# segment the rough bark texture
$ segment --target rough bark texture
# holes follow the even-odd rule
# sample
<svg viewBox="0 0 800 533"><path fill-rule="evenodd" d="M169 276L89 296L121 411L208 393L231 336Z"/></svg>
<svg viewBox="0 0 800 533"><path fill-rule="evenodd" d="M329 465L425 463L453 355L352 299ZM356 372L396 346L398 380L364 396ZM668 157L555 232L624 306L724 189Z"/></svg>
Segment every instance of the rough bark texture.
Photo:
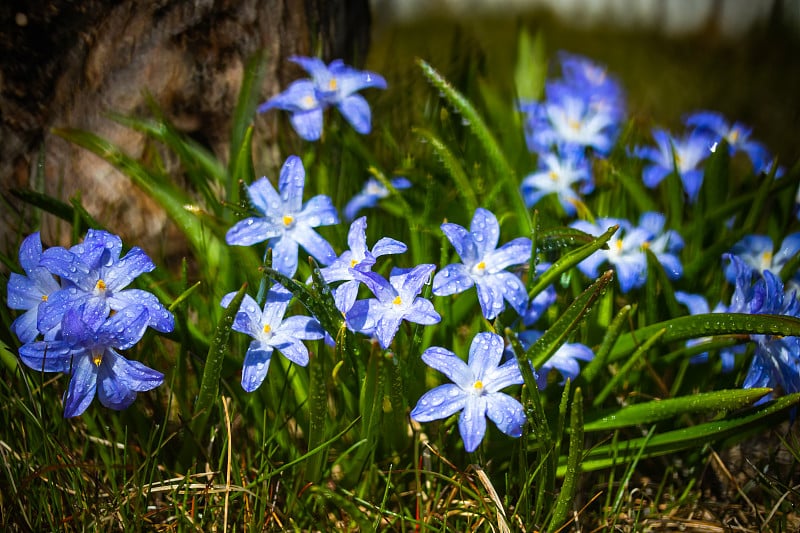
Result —
<svg viewBox="0 0 800 533"><path fill-rule="evenodd" d="M145 90L176 125L225 157L232 113L247 59L259 49L267 50L269 61L261 92L264 97L275 94L302 73L285 59L292 54L310 55L320 49L324 59L364 57L369 33L368 1L327 0L163 0L159 2L92 0L25 1L0 4L0 179L4 198L10 188L30 185L39 147L45 146L45 192L66 200L79 191L89 212L121 234L153 252L176 253L183 244L161 210L129 184L129 180L99 158L49 133L51 127L73 127L93 132L115 143L134 158L142 155L145 145L142 136L105 118L104 112L114 111L126 114L146 113ZM258 143L271 143L275 133L275 119L259 119ZM52 223L44 228L46 244L65 244L65 232L58 233ZM7 212L0 228L19 223L19 215ZM0 249L6 252L9 238L0 236Z"/></svg>

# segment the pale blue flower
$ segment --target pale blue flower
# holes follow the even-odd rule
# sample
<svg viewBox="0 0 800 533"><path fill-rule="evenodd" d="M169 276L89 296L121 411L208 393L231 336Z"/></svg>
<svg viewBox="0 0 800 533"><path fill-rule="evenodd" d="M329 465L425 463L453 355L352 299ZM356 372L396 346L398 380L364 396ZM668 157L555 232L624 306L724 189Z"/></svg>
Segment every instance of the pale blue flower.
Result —
<svg viewBox="0 0 800 533"><path fill-rule="evenodd" d="M292 293L279 284L274 284L267 293L263 311L253 298L246 294L235 317L232 329L250 336L254 339L250 344L245 356L241 384L248 393L254 391L263 383L268 371L273 351L276 349L292 362L305 367L309 361L308 349L300 340L315 340L322 339L325 333L317 320L311 317L299 315L283 318L292 297ZM230 293L223 297L221 305L227 308L236 293Z"/></svg>
<svg viewBox="0 0 800 533"><path fill-rule="evenodd" d="M565 155L552 152L546 152L539 155L539 167L537 171L525 177L521 183L521 192L526 205L530 207L535 205L544 197L551 194L555 194L567 215L574 216L576 212L576 205L582 201L575 188L583 195L588 194L593 190L594 186L589 162L582 153L568 150Z"/></svg>
<svg viewBox="0 0 800 533"><path fill-rule="evenodd" d="M404 253L407 249L405 243L386 237L381 238L370 251L366 244L366 217L360 217L351 224L348 234L348 244L350 249L343 252L331 265L320 270L325 282L330 284L341 281L345 282L332 289L337 309L346 314L350 309L355 301L360 283L352 274L352 269L364 272L371 271L372 267L376 262L376 258L383 255Z"/></svg>
<svg viewBox="0 0 800 533"><path fill-rule="evenodd" d="M494 214L486 209L478 208L473 217L469 231L459 225L451 223L442 223L441 228L463 262L446 265L433 279L433 295L444 296L460 293L475 285L484 318L493 319L505 309L505 299L520 315L526 311L527 295L524 285L518 276L505 270L509 266L524 264L530 260L532 245L530 239L522 237L516 238L497 249L500 232L499 224Z"/></svg>
<svg viewBox="0 0 800 533"><path fill-rule="evenodd" d="M365 284L374 294L375 298L355 301L346 317L348 325L352 330L375 336L384 350L389 347L403 320L424 325L430 325L440 322L441 318L429 300L418 296L424 284L428 283L431 273L436 269L434 264L423 264L410 269L393 268L388 281L376 273L370 271L364 272L352 268L352 274L355 279Z"/></svg>
<svg viewBox="0 0 800 533"><path fill-rule="evenodd" d="M647 260L642 248L652 237L651 233L644 229L632 226L627 220L611 218L598 218L595 224L580 220L573 223L572 227L596 237L600 235L616 224L620 228L609 238L607 250L598 250L578 264L578 269L590 278L598 278L601 264L608 262L615 268L621 291L625 293L644 284L647 272Z"/></svg>
<svg viewBox="0 0 800 533"><path fill-rule="evenodd" d="M774 249L772 238L765 235L748 235L739 241L732 247L730 252L741 260L752 269L754 273L760 273L768 270L777 276L785 264L800 251L800 233L794 233L786 236L777 249ZM796 272L787 282L787 289L795 290L800 289L800 272ZM730 262L725 271L726 277L729 282L735 282L736 274L734 263Z"/></svg>
<svg viewBox="0 0 800 533"><path fill-rule="evenodd" d="M642 179L645 185L650 188L654 188L668 175L673 172L677 173L680 178L690 202L696 201L703 181L703 170L700 164L710 155L713 142L705 133L693 132L681 138L674 137L664 130L656 128L653 132L653 138L657 144L654 148L649 146L637 148L634 152L636 156L651 162L644 167Z"/></svg>
<svg viewBox="0 0 800 533"><path fill-rule="evenodd" d="M365 184L361 192L355 195L346 205L344 209L345 220L353 220L359 211L366 208L374 207L380 199L387 198L390 194L390 190L378 180L374 178L369 178ZM398 177L391 180L391 185L397 190L410 188L412 184L409 180L403 177Z"/></svg>
<svg viewBox="0 0 800 533"><path fill-rule="evenodd" d="M448 350L440 347L429 347L422 355L422 361L446 375L453 383L439 386L425 393L419 400L409 416L418 422L427 422L448 417L460 411L458 426L467 453L475 451L486 433L486 417L492 420L504 434L519 438L526 419L523 407L516 399L500 391L508 386L522 384L523 380L517 361L513 359L501 365L504 344L502 337L494 333L484 332L476 334L471 344L467 363Z"/></svg>
<svg viewBox="0 0 800 533"><path fill-rule="evenodd" d="M330 198L324 195L317 195L303 205L303 195L305 180L305 171L299 156L289 156L281 169L279 180L279 191L276 191L268 179L262 177L248 187L248 195L252 204L262 216L249 217L236 223L226 234L226 242L231 245L247 246L267 240L273 250L271 267L290 278L296 273L298 261L298 245L302 247L323 265L328 265L335 260L336 255L331 245L312 228L338 223L338 216Z"/></svg>

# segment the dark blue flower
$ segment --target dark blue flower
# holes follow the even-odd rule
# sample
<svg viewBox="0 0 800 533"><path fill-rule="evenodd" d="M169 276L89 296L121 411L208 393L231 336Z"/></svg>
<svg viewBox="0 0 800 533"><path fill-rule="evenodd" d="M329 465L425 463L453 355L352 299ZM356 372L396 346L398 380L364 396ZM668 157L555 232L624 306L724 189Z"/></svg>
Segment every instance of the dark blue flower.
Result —
<svg viewBox="0 0 800 533"><path fill-rule="evenodd" d="M767 168L771 161L766 147L761 143L750 139L753 130L740 122L729 123L721 113L710 111L699 111L688 116L685 121L687 125L699 131L710 135L716 143L723 139L727 141L731 155L740 152L745 153L751 161L755 171L759 172Z"/></svg>
<svg viewBox="0 0 800 533"><path fill-rule="evenodd" d="M352 273L352 269L364 272L371 271L377 257L384 255L404 253L408 247L403 243L387 237L381 238L370 251L366 244L366 217L360 217L351 224L348 236L348 244L350 249L343 252L331 265L320 270L326 283L344 282L336 287L333 292L337 309L346 314L350 309L355 301L360 283Z"/></svg>
<svg viewBox="0 0 800 533"><path fill-rule="evenodd" d="M527 303L527 294L524 285L518 276L505 270L509 266L527 263L530 259L532 245L530 240L524 237L516 238L497 249L500 232L499 224L494 214L486 209L478 208L473 217L469 231L459 225L451 223L443 223L440 227L454 247L462 262L448 265L435 275L433 282L433 293L438 296L445 296L462 292L475 285L483 315L488 319L492 319L505 309L504 299L508 301L519 314L524 314Z"/></svg>
<svg viewBox="0 0 800 533"><path fill-rule="evenodd" d="M258 112L263 112L273 108L285 110L291 113L290 120L296 132L303 138L310 141L318 140L322 134L323 112L328 106L335 106L358 133L365 134L371 132L371 113L368 102L356 91L371 87L385 89L387 85L385 79L377 74L367 71L360 71L346 65L340 60L334 60L327 67L319 58L295 56L289 59L298 64L311 75L311 79L304 79L293 82L286 91L270 99L258 108Z"/></svg>
<svg viewBox="0 0 800 533"><path fill-rule="evenodd" d="M226 242L230 245L248 246L267 240L269 247L273 248L272 263L273 268L285 275L291 277L295 274L298 262L298 246L301 246L321 263L326 266L335 260L336 255L331 245L312 228L338 223L338 217L330 198L324 195L317 195L304 204L302 203L305 180L305 172L301 159L296 156L289 156L281 169L279 180L279 191L276 191L267 178L261 178L248 187L248 195L252 204L262 216L249 217L236 223L226 234Z"/></svg>
<svg viewBox="0 0 800 533"><path fill-rule="evenodd" d="M19 351L22 361L32 369L48 372L63 372L72 374L64 402L65 406L64 416L68 418L82 414L92 401L96 393L103 406L118 410L126 408L135 400L137 392L152 390L163 382L164 375L136 361L128 360L117 352L131 347L140 339L151 320L147 306L131 304L98 325L83 319L89 315L81 308L69 308L64 315L59 339L32 342L22 346Z"/></svg>
<svg viewBox="0 0 800 533"><path fill-rule="evenodd" d="M245 356L241 383L243 388L249 392L256 390L263 382L267 374L273 351L277 349L289 360L301 366L306 366L309 361L308 349L300 340L314 340L323 339L325 332L314 318L306 316L293 316L283 319L292 296L291 292L276 283L267 293L266 302L262 310L253 298L246 294L235 317L232 329L250 336L254 339L250 344ZM229 293L222 298L221 305L227 308L236 293Z"/></svg>
<svg viewBox="0 0 800 533"><path fill-rule="evenodd" d="M346 317L348 325L352 330L375 336L384 350L389 347L403 320L424 325L430 325L440 322L441 318L429 300L418 296L423 286L429 279L431 274L435 269L435 265L423 264L410 269L393 268L388 281L376 273L370 271L362 272L354 268L351 272L354 278L363 283L372 291L376 298L355 301Z"/></svg>
<svg viewBox="0 0 800 533"><path fill-rule="evenodd" d="M42 254L42 246L39 231L26 237L21 244L19 254L19 261L26 275L11 273L7 287L7 303L9 308L26 311L11 323L11 328L23 344L36 339L40 332L37 327L39 311L43 302L47 301L52 294L61 289L61 285L45 267L39 266L39 262ZM60 325L58 320L54 326L41 332L48 338L53 338Z"/></svg>
<svg viewBox="0 0 800 533"><path fill-rule="evenodd" d="M448 417L460 411L458 426L466 452L473 452L481 442L486 432L486 416L490 418L504 434L514 437L520 437L526 419L523 408L519 401L499 391L509 386L522 384L523 380L516 360L512 359L501 365L504 344L502 337L494 333L485 332L476 334L471 344L467 363L448 350L440 347L429 347L422 355L422 361L446 375L453 383L439 386L425 393L419 400L409 416L418 422L427 422Z"/></svg>
<svg viewBox="0 0 800 533"><path fill-rule="evenodd" d="M731 249L730 253L736 256L752 269L755 274L768 270L774 274L778 275L785 264L800 251L800 233L794 233L785 237L777 250L774 248L772 239L765 235L748 235L736 243ZM800 271L787 281L787 289L800 289ZM728 282L734 283L736 278L735 264L731 261L725 271Z"/></svg>
<svg viewBox="0 0 800 533"><path fill-rule="evenodd" d="M171 332L174 327L174 317L151 292L139 289L125 289L139 275L153 270L156 266L143 250L137 247L132 248L125 256L120 258L123 243L119 237L105 231L89 229L83 242L67 250L61 247L51 247L41 254L40 265L61 278L63 288L51 294L39 307L38 329L43 332L56 328L68 310L80 307L83 313L83 320L95 328L103 323L112 311L120 311L131 305L141 305L147 308L148 326L162 332Z"/></svg>

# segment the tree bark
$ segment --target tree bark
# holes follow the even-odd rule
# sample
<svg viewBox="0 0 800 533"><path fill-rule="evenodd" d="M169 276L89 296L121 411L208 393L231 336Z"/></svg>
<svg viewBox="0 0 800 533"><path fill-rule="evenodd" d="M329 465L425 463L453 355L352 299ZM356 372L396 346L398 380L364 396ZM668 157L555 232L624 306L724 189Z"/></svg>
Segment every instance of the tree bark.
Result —
<svg viewBox="0 0 800 533"><path fill-rule="evenodd" d="M208 145L219 157L226 157L230 122L246 62L259 48L267 50L268 63L261 93L265 98L278 92L303 72L286 60L291 54L312 55L319 50L325 60L364 58L369 34L368 0L201 0L191 1L30 0L5 2L0 6L0 178L4 198L10 188L30 186L40 145L45 149L44 191L65 200L79 192L90 213L123 235L155 253L171 253L178 234L155 204L130 186L129 179L98 158L49 132L52 127L80 128L101 135L135 158L144 154L145 142L143 136L104 117L110 111L126 114L147 114L145 93L149 93L167 117L181 129ZM258 143L274 143L276 114L258 122ZM0 250L6 251L9 241L17 242L12 229L22 218L14 211L6 213L3 227L13 233L0 241ZM66 244L68 232L57 232L53 223L44 228L46 244Z"/></svg>

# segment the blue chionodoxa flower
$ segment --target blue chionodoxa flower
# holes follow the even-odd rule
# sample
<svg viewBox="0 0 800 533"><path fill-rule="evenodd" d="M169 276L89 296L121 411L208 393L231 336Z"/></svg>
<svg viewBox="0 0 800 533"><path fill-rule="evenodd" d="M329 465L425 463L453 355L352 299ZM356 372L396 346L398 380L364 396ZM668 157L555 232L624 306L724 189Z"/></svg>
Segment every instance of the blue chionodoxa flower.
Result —
<svg viewBox="0 0 800 533"><path fill-rule="evenodd" d="M651 162L644 167L642 176L643 182L648 188L654 188L666 177L673 172L677 173L690 202L696 201L703 181L703 171L700 165L711 153L713 141L706 133L694 131L681 138L674 137L666 131L656 128L652 133L656 146L637 147L634 151L634 156Z"/></svg>
<svg viewBox="0 0 800 533"><path fill-rule="evenodd" d="M736 256L752 269L753 273L760 273L767 270L778 276L782 268L790 259L800 251L800 233L794 233L785 237L777 250L774 249L772 239L765 235L748 235L739 241L731 248L730 253ZM736 266L734 262L730 262L724 271L728 282L734 283L737 277ZM787 282L787 290L800 290L800 272L796 272Z"/></svg>
<svg viewBox="0 0 800 533"><path fill-rule="evenodd" d="M424 325L431 325L440 322L441 318L429 300L418 296L422 288L428 281L435 268L434 264L422 264L410 269L393 268L388 281L376 273L370 271L362 272L356 269L350 269L354 279L366 285L374 294L375 298L357 300L346 315L347 324L351 330L375 336L383 349L387 349L391 344L403 320Z"/></svg>
<svg viewBox="0 0 800 533"><path fill-rule="evenodd" d="M40 332L47 332L57 327L70 309L81 308L83 320L93 328L104 322L112 311L118 312L131 305L143 305L148 309L147 325L161 332L171 332L174 327L174 317L151 292L139 289L125 289L140 275L153 270L156 266L141 248L133 247L121 258L122 244L120 237L105 231L90 229L83 241L67 250L61 247L51 247L41 253L39 265L61 278L62 288L50 294L39 306L37 327Z"/></svg>
<svg viewBox="0 0 800 533"><path fill-rule="evenodd" d="M384 255L404 253L408 248L404 243L384 236L376 243L371 251L366 246L366 217L360 217L351 224L348 234L348 244L350 249L345 251L329 266L321 269L320 271L326 283L344 282L332 290L337 309L346 314L352 307L356 299L360 282L356 280L352 272L353 269L363 272L371 271L372 267L376 262L376 258Z"/></svg>
<svg viewBox="0 0 800 533"><path fill-rule="evenodd" d="M556 351L539 369L534 369L538 387L541 391L546 388L550 371L554 369L558 371L562 377L561 385L563 386L567 379L574 381L580 373L580 366L578 361L591 361L594 357L594 352L588 347L580 343L563 343ZM521 345L526 350L541 337L542 332L535 330L526 330L518 334ZM507 356L512 359L516 359L514 353L509 347L506 351Z"/></svg>
<svg viewBox="0 0 800 533"><path fill-rule="evenodd" d="M595 224L580 220L573 223L571 227L597 237L614 225L619 225L619 230L608 240L608 250L598 250L579 264L577 268L587 276L593 278L598 277L600 264L607 262L614 266L622 293L643 286L647 276L647 260L644 249L650 248L664 268L668 278L677 279L682 275L682 265L677 254L683 246L683 241L679 234L673 230L663 231L665 219L661 213L648 212L641 215L639 226L633 226L628 220L611 218L598 218Z"/></svg>
<svg viewBox="0 0 800 533"><path fill-rule="evenodd" d="M268 246L273 249L272 268L289 277L296 273L298 261L298 247L301 246L321 264L328 265L337 258L331 245L312 228L339 223L338 216L330 198L324 195L316 195L303 205L303 196L305 181L305 171L300 157L290 156L285 162L280 172L277 192L267 178L263 177L250 185L247 190L251 203L262 216L252 216L238 222L226 233L226 242L230 245L248 246L268 240Z"/></svg>
<svg viewBox="0 0 800 533"><path fill-rule="evenodd" d="M530 207L535 205L544 197L550 194L555 194L567 215L574 216L576 212L576 206L583 201L573 187L577 186L581 196L591 193L594 187L589 161L581 152L573 150L566 150L564 154L550 152L539 154L539 167L536 172L530 174L521 181L521 192L526 205Z"/></svg>
<svg viewBox="0 0 800 533"><path fill-rule="evenodd" d="M728 143L730 155L741 152L747 155L751 162L755 171L759 172L768 170L771 163L769 154L765 146L760 142L751 140L752 129L740 122L729 123L722 114L712 111L699 111L689 115L685 120L685 124L700 132L708 134L712 138L712 142L718 142L723 139Z"/></svg>
<svg viewBox="0 0 800 533"><path fill-rule="evenodd" d="M24 239L19 249L19 260L25 274L11 273L9 279L7 287L7 304L10 309L26 311L17 317L11 325L11 329L23 344L35 340L40 333L37 327L40 304L49 299L50 295L61 289L61 285L47 268L39 265L42 252L42 245L39 232L35 232ZM54 327L41 333L48 339L53 338L60 327L60 323L56 323Z"/></svg>
<svg viewBox="0 0 800 533"><path fill-rule="evenodd" d="M300 340L318 340L324 337L325 332L317 320L311 317L299 315L283 318L292 297L292 293L278 283L271 287L266 296L266 302L262 310L253 298L246 294L235 317L232 329L250 336L254 339L250 344L245 355L242 377L242 386L248 393L256 390L262 383L267 375L273 351L276 349L292 362L305 367L309 361L308 349ZM227 308L236 293L229 293L222 298L221 305Z"/></svg>
<svg viewBox="0 0 800 533"><path fill-rule="evenodd" d="M58 339L32 342L21 346L19 352L21 360L32 369L47 372L63 372L71 375L65 399L64 416L68 418L80 415L87 409L96 394L104 406L118 410L126 408L132 404L138 392L148 391L162 384L164 375L136 361L128 360L116 351L129 348L139 341L151 321L148 308L142 305L132 304L99 323L86 322L84 318L93 316L82 308L85 306L69 308L64 315Z"/></svg>
<svg viewBox="0 0 800 533"><path fill-rule="evenodd" d="M343 212L347 221L353 220L360 210L373 207L377 204L379 200L388 197L392 191L375 178L369 178L360 192L351 198L346 205ZM390 180L391 186L398 190L410 188L412 185L409 180L403 177L397 177Z"/></svg>
<svg viewBox="0 0 800 533"><path fill-rule="evenodd" d="M311 79L296 80L283 92L270 99L258 108L258 112L264 112L271 109L281 109L289 112L291 124L300 137L309 141L318 140L322 134L324 110L330 106L335 106L358 133L367 135L371 130L371 112L368 102L356 92L369 87L386 89L387 84L384 78L377 74L369 71L360 71L346 65L340 60L334 60L327 66L319 58L294 56L289 59L299 65L311 75Z"/></svg>
<svg viewBox="0 0 800 533"><path fill-rule="evenodd" d="M416 422L427 422L448 417L460 411L458 426L466 451L472 453L482 441L487 428L486 417L492 420L503 433L512 437L520 437L526 419L523 407L518 400L500 391L509 386L523 384L523 379L515 358L500 365L504 349L503 337L489 332L482 332L475 336L471 344L467 363L450 351L440 347L429 347L422 355L422 360L431 367L441 372L454 383L439 386L425 393L418 401L410 415Z"/></svg>
<svg viewBox="0 0 800 533"><path fill-rule="evenodd" d="M520 316L526 311L527 295L524 284L518 276L504 269L510 266L524 264L530 260L532 247L530 239L522 237L514 239L497 249L500 232L500 226L494 214L486 209L478 208L473 217L469 231L459 225L451 223L442 223L441 228L463 262L446 265L433 279L433 295L444 296L460 293L476 285L479 303L484 317L491 320L498 316L505 308L506 299Z"/></svg>

